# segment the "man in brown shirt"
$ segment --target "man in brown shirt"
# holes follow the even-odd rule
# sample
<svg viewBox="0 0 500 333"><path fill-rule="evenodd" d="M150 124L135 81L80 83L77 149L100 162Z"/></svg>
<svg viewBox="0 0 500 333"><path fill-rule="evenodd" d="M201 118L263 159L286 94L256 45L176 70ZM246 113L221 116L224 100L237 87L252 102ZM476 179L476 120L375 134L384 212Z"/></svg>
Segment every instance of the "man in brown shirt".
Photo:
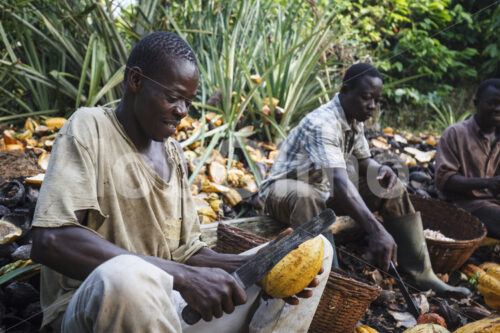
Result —
<svg viewBox="0 0 500 333"><path fill-rule="evenodd" d="M491 237L500 238L500 100L500 79L490 79L482 82L478 87L474 101L476 112L473 116L466 120L451 126L445 130L440 140L436 156L436 184L442 196L448 200L467 210L482 220L485 224Z"/></svg>

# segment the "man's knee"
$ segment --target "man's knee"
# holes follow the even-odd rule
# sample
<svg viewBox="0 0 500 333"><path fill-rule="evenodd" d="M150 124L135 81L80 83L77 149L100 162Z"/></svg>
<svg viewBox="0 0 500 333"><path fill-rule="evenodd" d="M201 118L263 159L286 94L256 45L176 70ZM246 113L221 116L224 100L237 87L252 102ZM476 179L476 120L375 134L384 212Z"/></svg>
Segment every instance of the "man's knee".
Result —
<svg viewBox="0 0 500 333"><path fill-rule="evenodd" d="M172 290L173 284L173 278L157 267L149 263L137 256L131 255L120 255L109 260L97 267L93 273L93 279L101 281L106 292L114 295L118 295L122 300L126 299L130 299L134 301L140 300L141 295L146 295L147 293L139 291L150 286L153 288L166 288Z"/></svg>
<svg viewBox="0 0 500 333"><path fill-rule="evenodd" d="M324 210L326 206L324 200L314 187L304 182L290 179L276 181L272 186L272 188L266 200L266 212L273 216L273 217L286 225L291 225L295 227L307 221Z"/></svg>
<svg viewBox="0 0 500 333"><path fill-rule="evenodd" d="M272 192L273 196L279 199L284 200L294 201L299 200L306 200L310 198L317 198L318 196L312 185L304 182L292 179L283 179L275 182L272 186Z"/></svg>
<svg viewBox="0 0 500 333"><path fill-rule="evenodd" d="M61 326L63 332L92 331L117 331L118 328L132 332L141 330L155 332L177 332L181 330L172 295L173 280L172 276L137 256L129 255L122 255L113 258L98 266L87 278L77 291L70 302L63 318Z"/></svg>

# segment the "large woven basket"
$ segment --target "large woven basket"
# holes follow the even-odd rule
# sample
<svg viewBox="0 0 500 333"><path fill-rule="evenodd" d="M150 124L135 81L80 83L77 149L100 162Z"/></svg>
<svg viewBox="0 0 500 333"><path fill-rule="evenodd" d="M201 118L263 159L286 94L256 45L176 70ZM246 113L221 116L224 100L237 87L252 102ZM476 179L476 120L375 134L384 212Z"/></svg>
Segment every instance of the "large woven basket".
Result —
<svg viewBox="0 0 500 333"><path fill-rule="evenodd" d="M375 285L372 285L353 279L332 271L330 274L328 281L308 332L320 333L325 332L340 333L353 332L356 325L362 317L369 306L380 294L381 288Z"/></svg>
<svg viewBox="0 0 500 333"><path fill-rule="evenodd" d="M353 332L356 324L361 318L372 301L376 299L380 293L381 289L377 286L364 283L344 276L335 272L331 272L319 304L308 332L337 333ZM219 222L217 233L217 242L214 250L221 253L240 253L268 241L267 239L249 232Z"/></svg>
<svg viewBox="0 0 500 333"><path fill-rule="evenodd" d="M422 218L424 229L428 229L439 231L447 237L455 239L453 242L426 238L427 247L429 252L433 270L438 273L452 273L461 267L472 254L486 235L487 231L484 225L481 221L464 210L446 202L434 199L430 199L414 195L411 195L411 200L416 211L420 211Z"/></svg>

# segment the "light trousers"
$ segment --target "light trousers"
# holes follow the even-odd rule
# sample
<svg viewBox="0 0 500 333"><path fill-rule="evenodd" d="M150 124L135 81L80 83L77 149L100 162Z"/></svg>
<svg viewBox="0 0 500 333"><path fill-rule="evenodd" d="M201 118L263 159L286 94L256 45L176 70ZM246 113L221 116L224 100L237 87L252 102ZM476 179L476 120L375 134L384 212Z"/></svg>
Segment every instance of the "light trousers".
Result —
<svg viewBox="0 0 500 333"><path fill-rule="evenodd" d="M265 212L286 226L290 226L295 228L306 222L327 208L333 209L338 216L351 214L334 198L324 199L324 195L315 187L303 181L292 179L282 179L276 181L270 185L270 190L265 201ZM367 207L372 211L378 211L381 216L403 216L415 213L415 211L405 187L402 182L398 180L392 189L388 198L385 198L377 195L371 190L366 178L359 178L359 192Z"/></svg>
<svg viewBox="0 0 500 333"><path fill-rule="evenodd" d="M255 285L246 290L248 301L243 305L237 306L232 314L225 314L220 318L207 322L202 320L193 326L188 325L182 320L181 313L186 303L180 294L173 289L173 277L157 267L136 256L130 255L121 255L107 261L96 268L81 285L72 298L62 319L61 331L74 333L85 332L165 332L201 332L205 333L238 332L307 332L319 302L330 272L333 251L328 241L323 237L325 249L323 267L324 271L319 277L320 283L313 291L313 297L306 299L300 299L299 305L292 306L279 299L271 299L265 302L261 297L261 289ZM249 254L255 253L258 247L244 253Z"/></svg>

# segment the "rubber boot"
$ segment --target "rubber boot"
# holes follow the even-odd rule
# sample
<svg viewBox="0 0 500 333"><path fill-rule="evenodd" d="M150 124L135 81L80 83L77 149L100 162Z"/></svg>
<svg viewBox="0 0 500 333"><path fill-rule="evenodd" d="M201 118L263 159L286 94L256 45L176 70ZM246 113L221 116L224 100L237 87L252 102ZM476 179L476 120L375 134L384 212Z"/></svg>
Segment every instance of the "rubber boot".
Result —
<svg viewBox="0 0 500 333"><path fill-rule="evenodd" d="M398 248L397 259L399 268L408 274L412 285L422 290L432 289L438 295L453 295L466 296L471 293L467 288L461 287L454 287L445 283L436 276L432 269L429 255L423 231L423 227L420 212L404 216L393 217L388 217L384 216L384 225L388 232L393 236Z"/></svg>

